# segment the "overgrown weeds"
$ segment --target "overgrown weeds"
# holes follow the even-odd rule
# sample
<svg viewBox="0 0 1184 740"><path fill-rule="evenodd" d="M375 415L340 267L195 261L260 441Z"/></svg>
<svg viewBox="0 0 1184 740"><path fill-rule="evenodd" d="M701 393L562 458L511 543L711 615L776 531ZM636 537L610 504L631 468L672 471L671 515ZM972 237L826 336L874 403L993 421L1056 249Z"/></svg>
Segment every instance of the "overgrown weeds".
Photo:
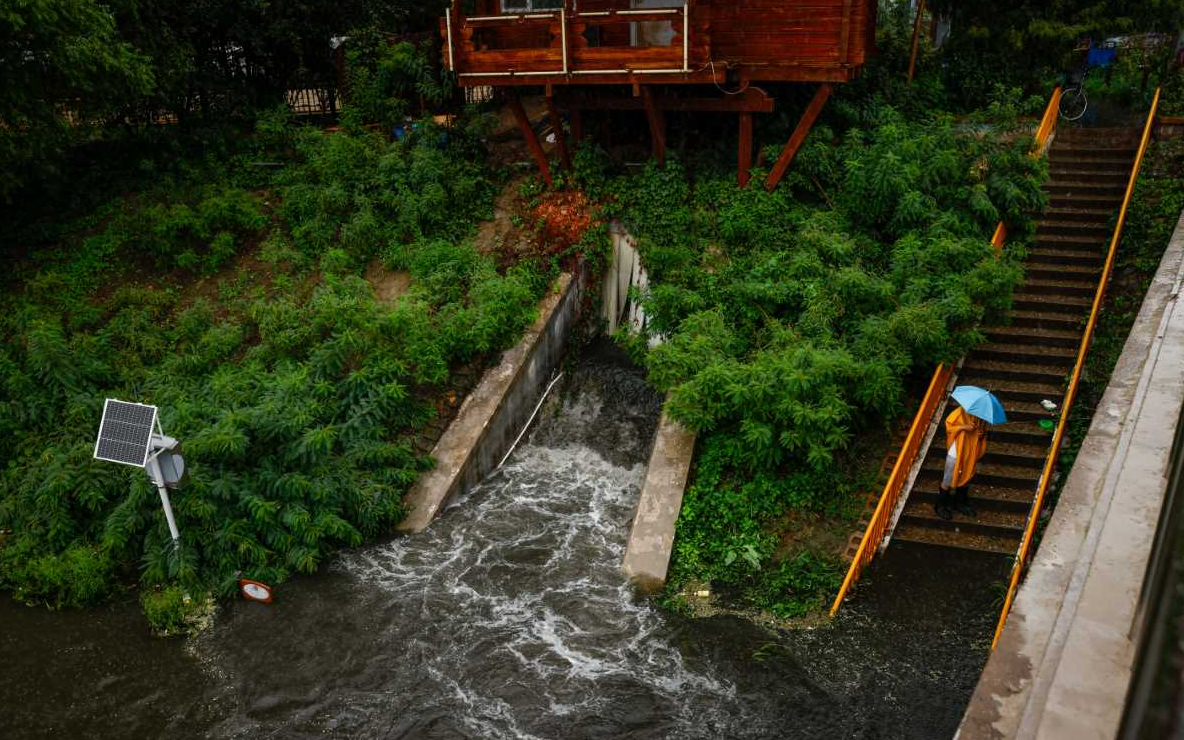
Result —
<svg viewBox="0 0 1184 740"><path fill-rule="evenodd" d="M64 607L95 603L122 591L137 565L145 612L158 632L181 631L191 615L183 594L230 595L239 576L277 584L295 573L311 573L338 547L353 546L387 533L403 514L402 494L432 461L414 450L411 439L431 420L454 367L481 361L517 340L554 274L549 264L521 263L504 269L466 243L479 219L487 215L496 186L462 127L445 131L426 121L409 137L394 143L368 133L327 135L265 119L258 142L287 166L254 192L207 176L244 166L232 161L100 209L22 264L18 289L2 298L0 365L0 530L11 530L0 546L0 586L23 599ZM182 543L173 548L155 491L141 471L91 460L92 442L105 397L157 404L165 431L183 441L191 484L172 495ZM376 258L412 274L413 286L392 306L380 304L359 272ZM201 276L222 279L216 295L197 296L190 286ZM261 242L255 254L269 270L266 278L239 257Z"/></svg>
<svg viewBox="0 0 1184 740"><path fill-rule="evenodd" d="M886 427L904 411L911 376L957 358L983 339L979 327L1005 318L1022 272L1018 259L1044 201L1045 163L1030 157L1030 129L1016 128L1016 115L1029 107L1018 91L999 90L995 106L960 122L940 112L913 119L884 104L839 111L844 130L821 125L812 133L782 185L774 192L734 185L734 174L689 176L676 160L628 177L580 152L581 179L636 236L652 284L647 294L638 296L647 313L646 335L626 340L658 389L670 392L669 414L700 434L699 451L677 528L672 585L708 580L745 602L788 616L802 614L838 587L838 552L813 549L778 555L775 521L785 510L824 511L830 519L847 517L873 482L856 471L879 465L850 446L858 434ZM989 237L1001 219L1012 234L1008 255L997 256Z"/></svg>

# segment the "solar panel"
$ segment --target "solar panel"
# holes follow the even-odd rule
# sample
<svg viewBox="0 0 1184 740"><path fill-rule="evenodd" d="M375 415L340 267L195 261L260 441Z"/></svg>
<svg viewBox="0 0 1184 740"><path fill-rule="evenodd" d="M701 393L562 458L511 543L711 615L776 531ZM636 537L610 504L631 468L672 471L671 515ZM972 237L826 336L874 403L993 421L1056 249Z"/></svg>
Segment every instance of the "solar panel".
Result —
<svg viewBox="0 0 1184 740"><path fill-rule="evenodd" d="M157 407L108 399L105 406L94 454L96 459L141 467L146 466L157 417Z"/></svg>

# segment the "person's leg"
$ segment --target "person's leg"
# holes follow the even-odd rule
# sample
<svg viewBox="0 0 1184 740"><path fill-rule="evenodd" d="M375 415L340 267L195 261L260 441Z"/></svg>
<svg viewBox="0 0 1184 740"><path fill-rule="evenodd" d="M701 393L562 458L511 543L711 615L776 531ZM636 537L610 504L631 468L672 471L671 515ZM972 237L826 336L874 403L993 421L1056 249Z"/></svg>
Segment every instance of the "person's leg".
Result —
<svg viewBox="0 0 1184 740"><path fill-rule="evenodd" d="M971 518L976 518L976 512L969 502L969 485L964 485L955 490L954 510L958 513Z"/></svg>
<svg viewBox="0 0 1184 740"><path fill-rule="evenodd" d="M952 506L953 500L951 490L957 459L956 445L952 445L948 448L942 479L939 485L939 490L935 504L935 512L941 519L950 520L953 516Z"/></svg>
<svg viewBox="0 0 1184 740"><path fill-rule="evenodd" d="M953 500L951 492L947 489L943 487L939 487L939 491L937 495L937 499L934 505L935 513L941 518L945 520L951 520L953 517L953 511L951 507Z"/></svg>

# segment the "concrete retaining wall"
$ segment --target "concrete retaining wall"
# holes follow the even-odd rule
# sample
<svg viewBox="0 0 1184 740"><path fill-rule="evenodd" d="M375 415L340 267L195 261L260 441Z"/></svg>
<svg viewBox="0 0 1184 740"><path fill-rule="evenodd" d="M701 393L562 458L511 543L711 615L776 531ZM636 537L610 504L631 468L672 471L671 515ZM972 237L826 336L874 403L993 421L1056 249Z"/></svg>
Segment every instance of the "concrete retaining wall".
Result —
<svg viewBox="0 0 1184 740"><path fill-rule="evenodd" d="M627 544L623 565L624 571L639 588L648 592L660 590L665 585L675 532L675 524L679 514L693 456L696 435L671 419L663 412Z"/></svg>
<svg viewBox="0 0 1184 740"><path fill-rule="evenodd" d="M504 353L498 365L488 370L463 403L456 418L444 433L432 452L437 464L435 469L422 475L405 496L409 514L395 529L403 534L424 531L453 497L477 486L483 478L495 469L527 422L562 357L569 335L579 320L584 290L584 279L565 274L560 279L556 291L548 295L540 304L539 318L517 345Z"/></svg>
<svg viewBox="0 0 1184 740"><path fill-rule="evenodd" d="M1184 407L1184 308L1177 299L1184 284L1184 222L1182 218L1142 307L1027 576L1019 592L996 650L992 653L958 732L962 740L1009 738L1075 740L1114 738L1119 728L1143 624L1143 585L1164 500L1173 444Z"/></svg>

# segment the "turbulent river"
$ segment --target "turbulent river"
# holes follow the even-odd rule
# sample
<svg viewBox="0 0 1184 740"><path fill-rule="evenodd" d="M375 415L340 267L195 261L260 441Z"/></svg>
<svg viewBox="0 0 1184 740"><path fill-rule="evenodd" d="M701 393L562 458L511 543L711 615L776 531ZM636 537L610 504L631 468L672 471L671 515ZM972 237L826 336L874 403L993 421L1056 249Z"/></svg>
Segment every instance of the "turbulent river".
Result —
<svg viewBox="0 0 1184 740"><path fill-rule="evenodd" d="M618 569L661 403L636 372L603 350L576 363L507 465L454 505L426 533L342 553L317 575L285 583L274 606L236 602L220 609L213 629L188 642L153 640L133 603L82 612L52 613L7 602L0 604L0 737L7 738L555 738L931 738L951 736L981 667L994 615L989 594L959 592L966 569L996 568L994 561L938 564L937 606L899 597L894 572L933 566L931 552L908 553L880 568L834 627L775 634L736 618L683 619L635 596Z"/></svg>

